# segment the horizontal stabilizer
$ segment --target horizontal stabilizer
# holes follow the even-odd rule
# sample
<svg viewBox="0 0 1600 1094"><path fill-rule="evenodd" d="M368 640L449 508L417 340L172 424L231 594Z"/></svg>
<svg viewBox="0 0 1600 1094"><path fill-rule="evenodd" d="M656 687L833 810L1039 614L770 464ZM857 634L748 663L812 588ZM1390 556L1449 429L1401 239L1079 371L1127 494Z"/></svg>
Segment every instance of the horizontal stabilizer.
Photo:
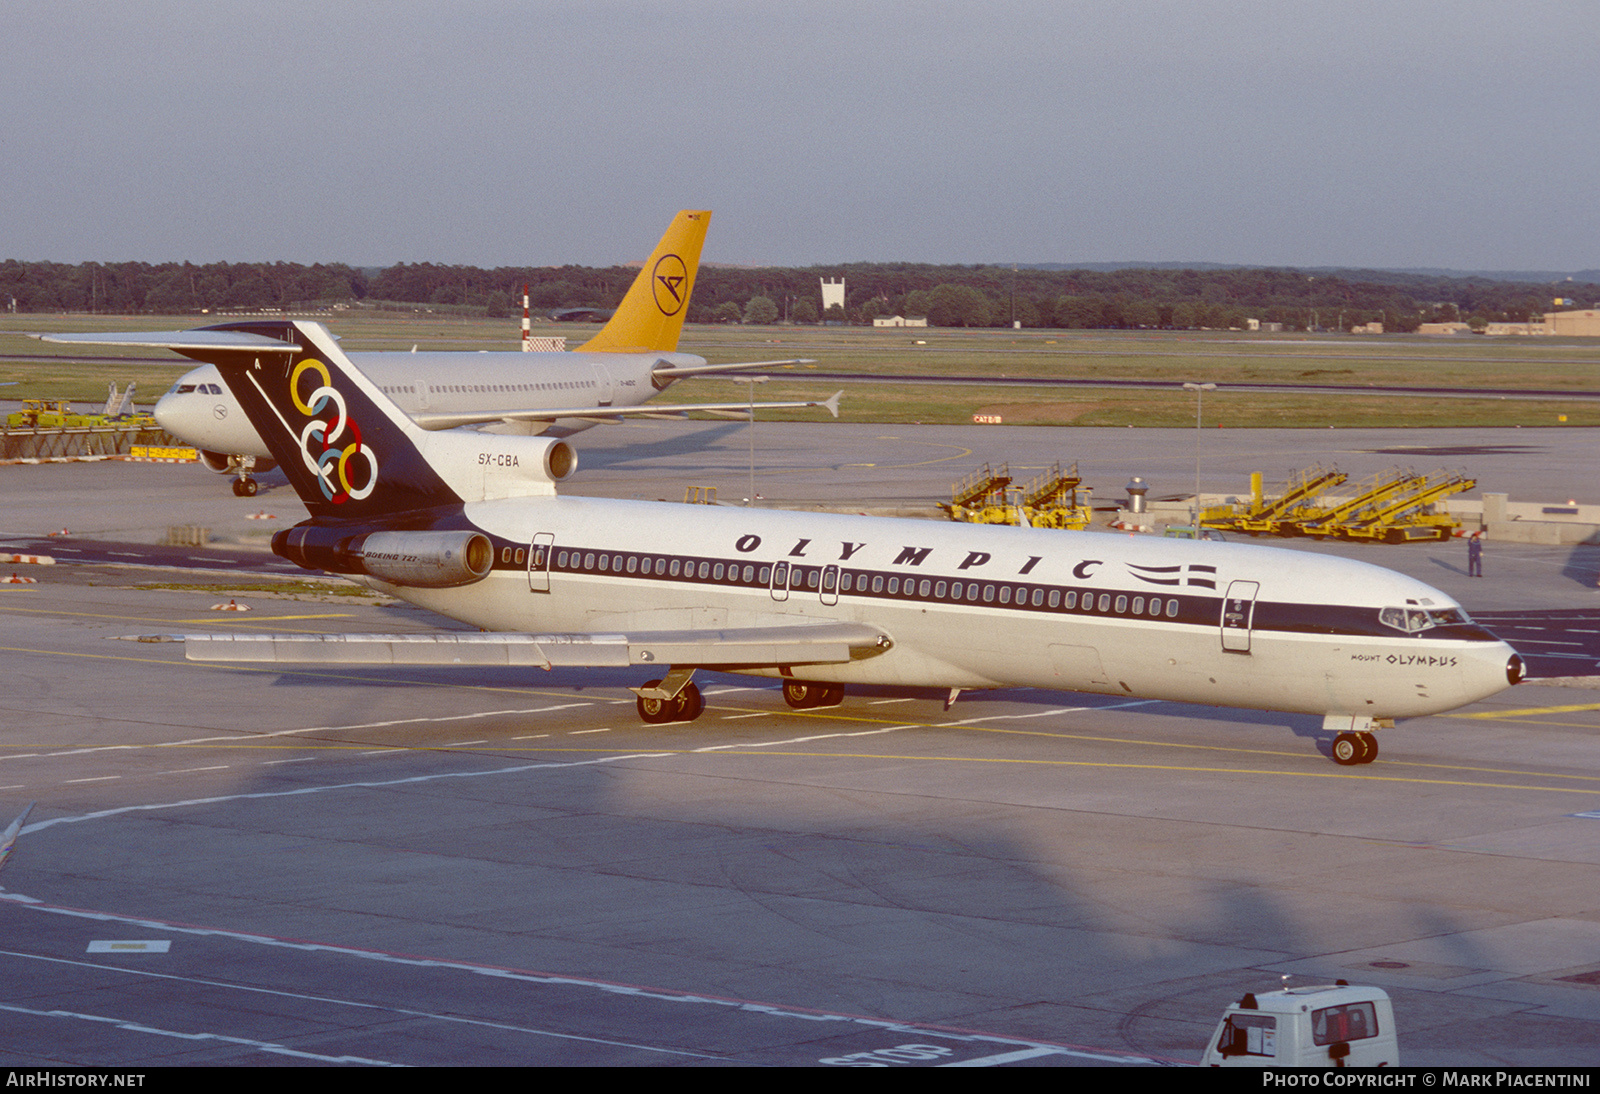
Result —
<svg viewBox="0 0 1600 1094"><path fill-rule="evenodd" d="M555 634L461 632L410 634L195 634L129 636L144 642L182 642L189 661L291 664L447 665L555 667L624 667L638 664L746 668L801 664L845 663L854 656L886 649L889 641L877 628L851 622L711 630L676 630L627 633Z"/></svg>
<svg viewBox="0 0 1600 1094"><path fill-rule="evenodd" d="M86 334L46 334L34 335L41 341L62 344L157 348L164 348L176 351L204 351L275 352L294 353L301 349L298 345L263 335L235 330L194 329L181 331Z"/></svg>

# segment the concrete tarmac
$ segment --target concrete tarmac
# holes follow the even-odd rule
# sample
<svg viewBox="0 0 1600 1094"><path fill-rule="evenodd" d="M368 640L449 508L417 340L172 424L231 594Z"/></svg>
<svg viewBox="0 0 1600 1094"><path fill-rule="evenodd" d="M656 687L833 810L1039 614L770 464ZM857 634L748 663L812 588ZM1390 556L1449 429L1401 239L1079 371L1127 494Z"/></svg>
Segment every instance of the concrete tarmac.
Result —
<svg viewBox="0 0 1600 1094"><path fill-rule="evenodd" d="M791 711L770 681L709 676L706 714L690 726L643 726L626 689L640 673L330 668L303 672L184 663L180 647L108 641L118 635L182 630L422 630L448 624L407 606L291 585L293 598L264 592L248 551L115 556L109 544L154 545L172 525L202 524L231 546L256 547L303 512L286 487L238 500L222 478L174 465L95 464L0 468L0 522L9 543L101 541L82 561L19 570L39 583L0 586L7 682L0 703L0 824L37 802L0 880L0 1060L9 1065L436 1064L1056 1065L1195 1061L1225 1004L1247 991L1342 977L1392 992L1405 1064L1591 1066L1600 1063L1600 695L1527 684L1470 708L1385 730L1381 758L1369 768L1332 765L1318 718L1025 690L967 694L948 712L928 693L856 688L837 709ZM770 502L936 500L976 463L1072 461L1108 496L1135 474L1192 490L1194 432L760 425L756 489ZM1519 430L1457 437L1316 431L1204 435L1203 488L1240 491L1250 469L1275 475L1320 458L1358 474L1394 463L1402 445L1473 451L1404 461L1465 466L1488 490L1592 502L1588 432ZM678 499L691 483L743 498L749 448L743 426L653 423L581 435L576 492ZM1458 544L1332 548L1419 575L1478 611L1593 607L1594 549L1489 545L1487 580L1465 578L1465 549ZM251 612L211 611L232 597Z"/></svg>

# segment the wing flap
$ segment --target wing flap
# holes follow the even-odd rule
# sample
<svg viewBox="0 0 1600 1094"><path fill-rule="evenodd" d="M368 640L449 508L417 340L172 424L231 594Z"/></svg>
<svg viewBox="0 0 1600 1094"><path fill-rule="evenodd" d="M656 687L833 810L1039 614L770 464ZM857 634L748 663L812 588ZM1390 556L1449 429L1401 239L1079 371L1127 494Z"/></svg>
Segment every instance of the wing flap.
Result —
<svg viewBox="0 0 1600 1094"><path fill-rule="evenodd" d="M708 630L680 630L626 633L560 634L458 632L411 634L195 634L134 636L138 642L183 642L187 660L201 662L445 666L454 665L532 667L623 667L639 665L749 668L799 664L841 663L887 648L888 640L877 628L853 622Z"/></svg>

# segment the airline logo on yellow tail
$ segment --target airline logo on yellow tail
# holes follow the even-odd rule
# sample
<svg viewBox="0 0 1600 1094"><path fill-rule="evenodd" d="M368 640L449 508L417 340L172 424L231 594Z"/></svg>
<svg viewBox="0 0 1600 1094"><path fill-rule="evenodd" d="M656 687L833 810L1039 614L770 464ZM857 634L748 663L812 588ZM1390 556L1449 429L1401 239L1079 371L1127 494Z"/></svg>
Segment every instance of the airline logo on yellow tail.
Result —
<svg viewBox="0 0 1600 1094"><path fill-rule="evenodd" d="M666 254L657 260L652 272L652 284L655 302L662 314L669 317L681 310L685 302L685 287L688 281L688 271L682 259L677 254Z"/></svg>
<svg viewBox="0 0 1600 1094"><path fill-rule="evenodd" d="M343 395L332 387L328 368L316 358L306 358L297 365L291 375L290 392L295 408L308 419L300 434L301 453L306 466L317 479L325 498L334 504L363 499L372 493L378 477L378 462L371 448L363 443L359 426L350 416ZM308 373L316 385L306 398L301 396L302 380Z"/></svg>

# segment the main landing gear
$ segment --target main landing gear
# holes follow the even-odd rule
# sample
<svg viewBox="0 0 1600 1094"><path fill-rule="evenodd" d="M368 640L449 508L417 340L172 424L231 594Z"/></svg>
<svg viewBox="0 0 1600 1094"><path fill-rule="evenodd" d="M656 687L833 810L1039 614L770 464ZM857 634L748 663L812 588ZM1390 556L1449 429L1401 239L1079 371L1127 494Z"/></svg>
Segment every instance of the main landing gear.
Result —
<svg viewBox="0 0 1600 1094"><path fill-rule="evenodd" d="M698 718L704 709L703 699L696 685L689 683L674 697L669 699L637 697L636 704L640 719L649 724L662 724L674 722L689 722ZM648 681L644 689L659 689L662 680Z"/></svg>
<svg viewBox="0 0 1600 1094"><path fill-rule="evenodd" d="M842 702L844 691L843 684L824 684L790 680L786 680L783 685L784 700L794 709L805 709L836 706Z"/></svg>
<svg viewBox="0 0 1600 1094"><path fill-rule="evenodd" d="M698 718L704 710L704 701L698 688L691 681L694 669L673 669L662 679L648 681L643 687L630 689L637 695L636 705L639 716L646 724L661 724L692 721Z"/></svg>
<svg viewBox="0 0 1600 1094"><path fill-rule="evenodd" d="M1378 755L1378 740L1373 734L1365 732L1346 732L1336 735L1331 748L1332 757L1336 763L1345 766L1371 763Z"/></svg>

